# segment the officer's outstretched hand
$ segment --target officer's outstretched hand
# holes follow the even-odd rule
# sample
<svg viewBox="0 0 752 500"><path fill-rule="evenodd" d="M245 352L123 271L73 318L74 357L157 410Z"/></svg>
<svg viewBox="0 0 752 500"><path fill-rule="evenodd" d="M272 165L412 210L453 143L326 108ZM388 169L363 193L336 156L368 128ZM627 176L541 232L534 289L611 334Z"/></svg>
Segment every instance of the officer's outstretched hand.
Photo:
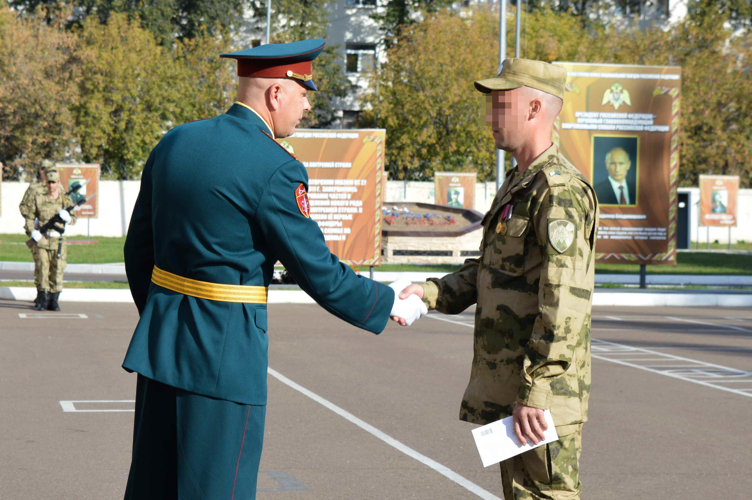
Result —
<svg viewBox="0 0 752 500"><path fill-rule="evenodd" d="M536 445L541 441L545 439L544 432L548 426L545 420L544 414L544 410L527 406L517 403L513 410L513 422L515 434L523 446L527 444L526 436Z"/></svg>
<svg viewBox="0 0 752 500"><path fill-rule="evenodd" d="M410 326L416 320L427 314L427 308L421 299L417 296L409 294L403 300L401 292L405 289L417 285L411 285L409 281L405 279L401 279L389 285L395 292L395 301L390 315L392 320L396 321L403 326Z"/></svg>

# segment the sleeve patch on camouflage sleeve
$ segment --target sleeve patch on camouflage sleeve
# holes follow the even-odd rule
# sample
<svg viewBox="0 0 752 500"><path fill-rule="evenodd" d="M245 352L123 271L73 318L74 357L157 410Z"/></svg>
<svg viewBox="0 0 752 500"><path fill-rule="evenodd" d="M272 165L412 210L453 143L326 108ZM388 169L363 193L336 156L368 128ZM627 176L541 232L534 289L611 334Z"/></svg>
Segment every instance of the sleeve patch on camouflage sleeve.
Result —
<svg viewBox="0 0 752 500"><path fill-rule="evenodd" d="M306 218L310 218L310 204L305 185L301 183L295 190L295 195L297 204L300 211Z"/></svg>
<svg viewBox="0 0 752 500"><path fill-rule="evenodd" d="M564 253L573 243L575 236L575 226L571 221L565 220L553 220L548 222L548 235L551 246L559 253Z"/></svg>

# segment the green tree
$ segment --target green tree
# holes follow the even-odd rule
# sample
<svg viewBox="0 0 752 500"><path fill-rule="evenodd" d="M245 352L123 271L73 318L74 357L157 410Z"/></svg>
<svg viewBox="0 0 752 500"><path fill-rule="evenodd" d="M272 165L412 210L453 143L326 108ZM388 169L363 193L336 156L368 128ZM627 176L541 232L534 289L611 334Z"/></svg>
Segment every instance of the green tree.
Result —
<svg viewBox="0 0 752 500"><path fill-rule="evenodd" d="M482 11L466 20L444 11L430 16L423 22L405 27L400 42L388 51L388 63L382 66L375 75L373 92L364 98L370 108L363 119L388 130L387 166L394 179L426 180L432 178L434 171L477 171L480 180L493 179L494 151L492 135L481 119L481 110L485 104L485 98L473 88L473 82L494 73L497 63L497 35L495 17Z"/></svg>
<svg viewBox="0 0 752 500"><path fill-rule="evenodd" d="M80 80L81 100L72 108L76 116L77 134L83 159L88 162L101 162L103 175L114 178L125 179L136 177L149 153L165 131L173 126L180 100L171 83L180 80L176 62L159 46L151 33L140 28L137 22L130 22L125 14L113 14L106 25L100 24L98 19L89 18L84 22L80 35L81 45L78 53L82 74L86 76Z"/></svg>
<svg viewBox="0 0 752 500"><path fill-rule="evenodd" d="M381 29L384 34L384 42L387 48L397 43L401 30L406 27L416 23L421 18L427 14L431 14L437 12L442 8L450 6L453 2L450 0L388 0L383 8L370 16L379 23Z"/></svg>
<svg viewBox="0 0 752 500"><path fill-rule="evenodd" d="M35 12L41 14L46 21L50 22L57 17L61 6L65 5L75 7L76 16L70 18L70 24L79 24L89 17L95 15L103 25L115 13L126 13L130 20L139 19L143 28L151 32L161 45L168 45L176 38L182 39L186 38L190 39L205 33L216 35L223 30L230 30L238 25L242 17L245 0L75 0L71 2L60 0L10 0L11 6L20 11L30 13Z"/></svg>
<svg viewBox="0 0 752 500"><path fill-rule="evenodd" d="M5 166L4 177L16 178L21 169L34 170L42 159L60 160L72 147L74 120L69 107L79 102L77 83L79 73L73 59L76 41L73 35L64 31L58 21L49 26L29 19L20 19L5 5L0 7L0 160Z"/></svg>

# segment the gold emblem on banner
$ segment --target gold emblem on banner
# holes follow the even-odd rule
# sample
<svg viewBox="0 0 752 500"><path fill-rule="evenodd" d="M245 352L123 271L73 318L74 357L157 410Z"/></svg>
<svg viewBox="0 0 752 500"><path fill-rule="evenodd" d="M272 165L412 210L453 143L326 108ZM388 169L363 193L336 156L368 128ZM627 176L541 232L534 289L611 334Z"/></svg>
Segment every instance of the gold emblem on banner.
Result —
<svg viewBox="0 0 752 500"><path fill-rule="evenodd" d="M616 110L623 104L628 106L632 106L631 97L628 91L618 82L614 82L610 88L605 91L602 102L602 105L609 104L613 105Z"/></svg>

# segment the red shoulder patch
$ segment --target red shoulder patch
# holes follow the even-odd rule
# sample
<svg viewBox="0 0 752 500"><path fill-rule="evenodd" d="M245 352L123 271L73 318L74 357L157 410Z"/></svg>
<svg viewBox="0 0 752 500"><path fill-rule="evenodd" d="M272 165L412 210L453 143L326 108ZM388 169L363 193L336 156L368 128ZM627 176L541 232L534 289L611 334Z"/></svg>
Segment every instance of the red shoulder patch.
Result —
<svg viewBox="0 0 752 500"><path fill-rule="evenodd" d="M262 130L262 133L272 140L275 144L286 152L292 157L296 160L297 160L296 156L292 153L286 148L280 144L269 134L266 131Z"/></svg>
<svg viewBox="0 0 752 500"><path fill-rule="evenodd" d="M310 205L305 185L301 183L295 190L295 196L298 207L300 211L306 218L310 218Z"/></svg>

